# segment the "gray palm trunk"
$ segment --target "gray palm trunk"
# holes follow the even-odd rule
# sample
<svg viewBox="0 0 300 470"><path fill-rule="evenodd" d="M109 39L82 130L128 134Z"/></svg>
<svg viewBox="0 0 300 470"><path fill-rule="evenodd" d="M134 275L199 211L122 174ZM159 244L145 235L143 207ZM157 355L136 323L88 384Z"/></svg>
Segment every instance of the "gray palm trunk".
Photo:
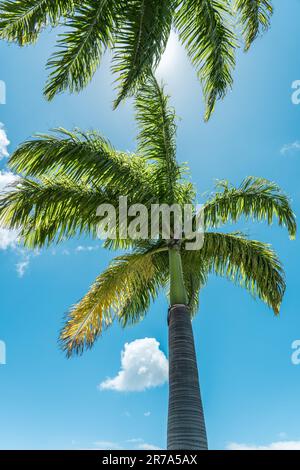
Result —
<svg viewBox="0 0 300 470"><path fill-rule="evenodd" d="M170 307L168 319L169 329L169 399L168 422L167 450L207 450L207 437L203 410L199 384L198 372L190 313L186 305L177 304Z"/></svg>

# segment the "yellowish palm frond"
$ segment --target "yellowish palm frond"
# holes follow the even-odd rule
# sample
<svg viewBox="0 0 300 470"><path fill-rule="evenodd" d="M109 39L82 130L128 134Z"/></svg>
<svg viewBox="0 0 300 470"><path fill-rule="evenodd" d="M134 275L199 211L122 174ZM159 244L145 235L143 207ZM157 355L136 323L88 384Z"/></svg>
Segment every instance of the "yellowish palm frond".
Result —
<svg viewBox="0 0 300 470"><path fill-rule="evenodd" d="M156 262L155 257L161 250L151 250L119 257L114 260L108 268L96 280L89 291L78 304L74 306L70 312L66 323L61 333L61 340L63 348L69 357L73 352L80 353L86 348L90 348L104 329L111 325L114 319L118 319L122 324L127 323L126 316L126 309L130 310L132 316L142 318L149 306L149 298L154 298L161 283L163 274ZM138 294L143 292L144 296Z"/></svg>

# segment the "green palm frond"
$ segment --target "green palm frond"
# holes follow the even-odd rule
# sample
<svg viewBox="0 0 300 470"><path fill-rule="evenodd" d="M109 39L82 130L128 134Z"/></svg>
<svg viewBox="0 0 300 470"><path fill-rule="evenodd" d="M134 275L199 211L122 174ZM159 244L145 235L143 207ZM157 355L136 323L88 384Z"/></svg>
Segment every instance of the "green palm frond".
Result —
<svg viewBox="0 0 300 470"><path fill-rule="evenodd" d="M50 59L47 65L52 71L45 89L45 95L49 100L53 99L56 94L68 89L72 92L78 92L84 88L91 80L99 65L104 50L112 45L112 38L116 13L120 6L120 1L97 0L97 1L82 2L81 6L77 6L75 15L68 19L66 25L68 32L60 34L57 46L59 49Z"/></svg>
<svg viewBox="0 0 300 470"><path fill-rule="evenodd" d="M118 74L119 92L118 96L115 102L115 108L127 96L136 92L138 86L147 79L152 69L156 67L165 48L168 40L171 28L174 5L174 0L127 0L126 5L126 14L121 24L116 33L116 42L114 50L113 67L113 72Z"/></svg>
<svg viewBox="0 0 300 470"><path fill-rule="evenodd" d="M121 310L120 310L118 319L122 327L135 324L141 321L145 316L152 302L156 299L160 289L166 287L168 280L168 254L167 247L161 247L158 242L158 248L150 248L146 251L152 253L151 258L151 262L154 267L153 275L146 279L145 277L143 284L138 284L132 294L123 305Z"/></svg>
<svg viewBox="0 0 300 470"><path fill-rule="evenodd" d="M114 319L118 319L123 325L129 322L130 317L134 323L138 318L142 319L149 306L150 299L155 298L164 277L155 261L155 251L152 250L120 257L115 259L109 267L96 280L87 294L70 312L65 326L61 333L62 346L69 356L75 353L81 353L86 348L91 347L104 328L110 326Z"/></svg>
<svg viewBox="0 0 300 470"><path fill-rule="evenodd" d="M117 250L128 250L132 249L137 251L154 250L164 251L166 248L166 244L165 240L149 239L139 239L133 240L129 238L120 240L121 239L108 239L103 243L103 248L116 251Z"/></svg>
<svg viewBox="0 0 300 470"><path fill-rule="evenodd" d="M218 188L222 190L213 195L204 206L204 220L206 228L212 227L215 228L227 222L236 222L241 216L250 217L258 221L266 221L270 225L276 217L280 226L286 226L292 239L296 233L296 223L295 216L291 208L290 202L288 198L275 183L262 178L247 177L238 188L233 187L226 181L219 182Z"/></svg>
<svg viewBox="0 0 300 470"><path fill-rule="evenodd" d="M261 31L265 31L269 27L270 23L270 19L273 13L273 8L271 0L235 0L234 4L235 10L239 13L240 17L240 21L242 28L242 32L245 42L245 50L249 49L252 43L257 37Z"/></svg>
<svg viewBox="0 0 300 470"><path fill-rule="evenodd" d="M176 184L180 177L180 168L176 160L176 135L175 112L169 105L169 97L165 95L163 87L158 84L154 76L151 76L147 83L139 92L135 101L136 119L138 125L139 131L137 139L138 143L138 147L137 152L144 156L149 161L156 162L154 176L154 180L160 187L159 191L161 195L165 192L167 196L171 201L175 202L176 198L175 196Z"/></svg>
<svg viewBox="0 0 300 470"><path fill-rule="evenodd" d="M43 177L40 181L24 178L18 179L16 185L3 195L0 200L0 221L3 227L19 231L23 244L30 248L48 246L52 243L59 243L72 237L83 234L96 238L98 221L97 208L100 204L118 204L118 195L107 188L103 190L94 188L84 183L75 183L67 178L49 178Z"/></svg>
<svg viewBox="0 0 300 470"><path fill-rule="evenodd" d="M207 281L207 267L205 263L201 257L196 255L194 251L182 251L182 258L184 281L187 293L188 301L188 306L190 311L192 315L195 315L198 310L199 306L199 294L202 287L204 287Z"/></svg>
<svg viewBox="0 0 300 470"><path fill-rule="evenodd" d="M175 25L179 33L179 38L185 47L202 83L206 104L205 120L209 119L215 107L216 100L224 97L227 91L232 85L232 71L235 65L235 58L236 40L231 21L231 10L227 0L184 0L181 4L175 16Z"/></svg>
<svg viewBox="0 0 300 470"><path fill-rule="evenodd" d="M249 240L240 234L206 233L203 248L194 255L201 258L207 264L209 271L226 278L238 284L249 291L254 297L258 297L271 307L276 315L279 313L282 300L286 288L283 268L275 252L271 249L270 245L257 241Z"/></svg>
<svg viewBox="0 0 300 470"><path fill-rule="evenodd" d="M60 18L64 15L72 13L76 2L73 0L8 0L0 2L0 38L16 42L21 46L31 43L36 41L42 29L49 24L53 26L57 25Z"/></svg>
<svg viewBox="0 0 300 470"><path fill-rule="evenodd" d="M140 198L144 194L143 200L152 199L154 190L151 185L151 170L143 157L116 151L109 142L96 132L84 133L78 130L71 132L64 129L59 129L52 135L39 135L35 139L24 142L12 155L9 162L11 170L29 177L53 176L66 176L76 182L83 181L96 187L110 186L118 189L121 194L138 192ZM143 189L141 193L141 184Z"/></svg>

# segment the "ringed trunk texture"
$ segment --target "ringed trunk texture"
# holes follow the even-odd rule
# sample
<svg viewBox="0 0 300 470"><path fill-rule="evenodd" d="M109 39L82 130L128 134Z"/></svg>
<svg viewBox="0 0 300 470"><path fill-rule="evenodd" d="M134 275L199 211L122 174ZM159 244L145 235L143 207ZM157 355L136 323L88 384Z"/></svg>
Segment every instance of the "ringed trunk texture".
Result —
<svg viewBox="0 0 300 470"><path fill-rule="evenodd" d="M207 450L207 439L203 409L201 399L193 334L190 314L187 306L179 304L170 307L168 320L169 328L169 397L167 450Z"/></svg>

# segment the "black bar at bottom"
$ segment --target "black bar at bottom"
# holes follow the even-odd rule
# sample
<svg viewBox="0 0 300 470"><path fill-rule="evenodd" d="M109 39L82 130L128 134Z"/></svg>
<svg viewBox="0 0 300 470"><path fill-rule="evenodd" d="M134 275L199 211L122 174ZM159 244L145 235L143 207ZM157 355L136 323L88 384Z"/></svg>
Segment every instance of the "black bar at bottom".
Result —
<svg viewBox="0 0 300 470"><path fill-rule="evenodd" d="M189 465L192 467L198 465L204 465L204 468L214 467L221 468L225 465L231 465L239 467L246 461L247 465L257 463L269 465L274 461L277 465L281 463L286 466L289 461L298 463L298 456L297 451L186 451L165 451L161 450L153 451L102 451L93 450L89 451L0 451L0 464L12 462L19 465L28 463L35 464L47 463L49 466L58 463L64 463L80 465L94 464L103 466L116 465L120 465L127 468L137 468L142 465Z"/></svg>

